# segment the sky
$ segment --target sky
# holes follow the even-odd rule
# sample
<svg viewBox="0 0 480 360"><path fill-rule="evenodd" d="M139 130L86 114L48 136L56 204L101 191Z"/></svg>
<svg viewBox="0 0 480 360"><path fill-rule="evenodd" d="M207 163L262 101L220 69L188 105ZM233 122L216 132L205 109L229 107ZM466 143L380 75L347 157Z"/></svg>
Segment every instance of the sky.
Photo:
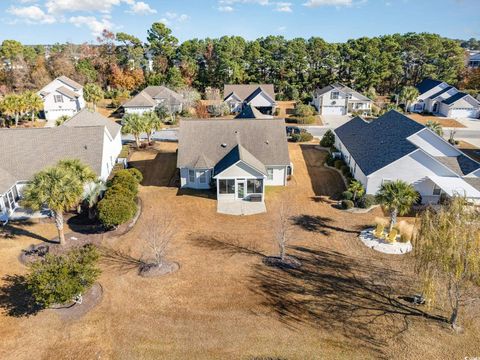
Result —
<svg viewBox="0 0 480 360"><path fill-rule="evenodd" d="M268 35L282 35L287 38L319 36L330 42L343 42L351 38L368 37L387 34L413 32L429 32L456 39L480 38L480 0L0 0L0 40L14 39L26 44L48 44L69 42L74 43L94 42L98 34L105 28L115 32L126 32L145 40L147 30L153 22L163 22L172 29L174 35L181 41L194 38L219 37L225 35L239 35L249 40Z"/></svg>

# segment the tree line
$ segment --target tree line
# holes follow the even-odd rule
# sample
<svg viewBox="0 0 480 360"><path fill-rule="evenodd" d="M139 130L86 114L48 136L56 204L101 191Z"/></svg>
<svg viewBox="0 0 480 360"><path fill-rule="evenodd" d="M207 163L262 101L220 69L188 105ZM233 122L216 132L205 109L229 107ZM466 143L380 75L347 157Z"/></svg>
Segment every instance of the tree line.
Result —
<svg viewBox="0 0 480 360"><path fill-rule="evenodd" d="M174 88L192 87L203 93L208 88L222 88L225 83L274 83L279 99L307 100L316 88L325 86L333 82L340 82L360 91L387 95L399 92L403 87L414 85L426 77L441 79L453 85L467 84L473 88L480 87L476 81L465 82L465 51L461 41L445 38L435 34L421 33L396 34L369 38L365 37L349 40L344 43L329 43L319 37L286 39L282 36L269 36L250 41L238 36L187 40L181 43L163 23L154 23L148 31L145 43L136 37L122 32L115 34L105 30L95 44L58 44L51 46L24 46L16 40L4 40L0 48L0 55L3 60L3 65L0 71L0 94L39 89L57 76L65 75L81 83L95 83L107 91L106 96L118 94L118 91L129 92L137 91L148 85L164 84Z"/></svg>

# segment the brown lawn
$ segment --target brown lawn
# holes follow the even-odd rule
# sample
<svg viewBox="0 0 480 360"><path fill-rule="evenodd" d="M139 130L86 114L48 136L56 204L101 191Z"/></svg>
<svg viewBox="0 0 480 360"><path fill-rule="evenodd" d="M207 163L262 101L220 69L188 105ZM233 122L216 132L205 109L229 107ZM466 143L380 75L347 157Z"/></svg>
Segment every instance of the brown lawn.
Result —
<svg viewBox="0 0 480 360"><path fill-rule="evenodd" d="M295 110L296 105L297 101L277 101L277 107L279 110L278 117L283 118L287 118L293 115Z"/></svg>
<svg viewBox="0 0 480 360"><path fill-rule="evenodd" d="M135 257L145 254L143 243L144 231L156 217L169 216L174 219L177 232L169 247L168 258L180 263L180 271L165 277L149 279L142 278L125 262L104 264L100 281L104 289L103 301L79 320L65 321L48 309L33 316L9 315L6 308L12 299L18 304L22 299L19 289L9 289L7 275L24 274L26 270L17 260L20 249L56 235L52 223L20 226L21 233L14 240L0 240L0 273L3 284L0 300L3 310L0 316L1 359L234 359L356 359L379 358L414 359L460 359L480 355L480 324L466 321L466 332L456 336L437 321L423 318L420 310L403 302L397 297L417 291L410 256L386 256L365 247L357 240L358 230L371 224L375 216L382 216L379 208L368 214L348 214L333 208L329 196L344 190L336 172L322 167L323 153L309 145L289 144L295 173L288 187L267 192L268 213L251 217L234 217L217 214L215 200L193 194L179 196L177 188L169 187L175 166L175 144L162 143L154 150L133 153L132 162L145 173L144 185L139 191L145 209L133 230L120 238L109 241L107 245ZM262 264L262 257L277 253L272 238L272 224L280 198L288 199L294 222L289 253L302 261L303 267L297 270L272 268Z"/></svg>
<svg viewBox="0 0 480 360"><path fill-rule="evenodd" d="M441 126L444 127L465 128L465 126L459 122L453 119L444 118L433 116L424 115L420 114L411 113L407 115L415 121L424 125L429 121L434 121L440 123Z"/></svg>

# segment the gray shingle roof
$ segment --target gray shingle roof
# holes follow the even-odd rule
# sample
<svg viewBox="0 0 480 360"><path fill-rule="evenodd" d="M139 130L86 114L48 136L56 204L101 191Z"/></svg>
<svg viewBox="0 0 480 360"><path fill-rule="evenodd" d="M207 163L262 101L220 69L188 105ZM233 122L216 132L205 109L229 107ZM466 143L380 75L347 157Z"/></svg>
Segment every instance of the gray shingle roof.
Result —
<svg viewBox="0 0 480 360"><path fill-rule="evenodd" d="M240 143L243 148L261 163L265 165L289 165L290 162L284 120L262 120L253 121L235 120L182 120L180 124L177 168L183 168L187 167L194 168L200 156L204 156L214 164L218 164L226 155Z"/></svg>
<svg viewBox="0 0 480 360"><path fill-rule="evenodd" d="M383 115L377 119L369 123L358 117L355 118L334 130L335 133L341 141L347 148L349 152L363 172L367 176L406 155L416 150L416 146L406 139L426 127L412 120L399 112L392 110Z"/></svg>
<svg viewBox="0 0 480 360"><path fill-rule="evenodd" d="M104 134L105 127L101 126L83 127L75 127L61 126L56 128L6 129L0 129L0 149L2 153L2 168L10 174L10 178L0 177L0 194L8 189L13 185L12 181L29 180L35 173L64 159L78 159L89 165L97 174L101 175Z"/></svg>
<svg viewBox="0 0 480 360"><path fill-rule="evenodd" d="M274 117L270 115L266 115L262 113L257 109L254 106L248 105L243 108L243 110L234 118L237 119L271 119Z"/></svg>
<svg viewBox="0 0 480 360"><path fill-rule="evenodd" d="M335 89L344 93L348 94L352 94L359 99L363 101L369 101L371 102L372 100L355 90L345 85L339 83L335 83L322 88L315 91L316 96L320 96L330 91L331 90Z"/></svg>
<svg viewBox="0 0 480 360"><path fill-rule="evenodd" d="M450 105L461 99L462 99L467 96L468 96L468 94L461 92L459 92L442 101L444 103L448 105Z"/></svg>
<svg viewBox="0 0 480 360"><path fill-rule="evenodd" d="M115 138L121 130L121 126L105 117L99 113L91 111L86 108L79 112L70 119L63 124L63 126L72 127L81 127L102 126L106 127L112 138Z"/></svg>
<svg viewBox="0 0 480 360"><path fill-rule="evenodd" d="M445 88L440 91L429 97L429 99L434 99L444 93L454 88L452 87L454 86L449 86Z"/></svg>
<svg viewBox="0 0 480 360"><path fill-rule="evenodd" d="M65 76L61 76L56 79L64 83L77 90L79 90L83 88L84 87L80 84L69 78Z"/></svg>
<svg viewBox="0 0 480 360"><path fill-rule="evenodd" d="M176 104L179 104L183 102L183 97L179 94L163 86L149 86L143 90L138 94L123 105L123 107L155 107L157 104L156 99L160 100L163 99L170 101Z"/></svg>
<svg viewBox="0 0 480 360"><path fill-rule="evenodd" d="M243 102L245 100L256 91L260 88L267 94L275 101L275 93L273 84L228 84L224 86L224 94L223 98L226 98L233 93Z"/></svg>
<svg viewBox="0 0 480 360"><path fill-rule="evenodd" d="M62 86L58 88L57 87L56 91L72 99L75 99L80 97L80 95L65 87L66 86Z"/></svg>
<svg viewBox="0 0 480 360"><path fill-rule="evenodd" d="M461 176L467 175L480 168L480 164L466 156L462 154L456 157L448 157L444 156L440 157L434 157L439 161L457 174Z"/></svg>
<svg viewBox="0 0 480 360"><path fill-rule="evenodd" d="M238 144L223 158L215 165L214 170L214 174L215 176L221 173L228 168L236 163L241 160L252 168L256 170L265 175L267 175L267 171L265 165L249 152L240 144Z"/></svg>
<svg viewBox="0 0 480 360"><path fill-rule="evenodd" d="M426 92L443 83L442 81L430 79L431 78L426 78L418 84L417 83L416 87L420 94L422 94Z"/></svg>

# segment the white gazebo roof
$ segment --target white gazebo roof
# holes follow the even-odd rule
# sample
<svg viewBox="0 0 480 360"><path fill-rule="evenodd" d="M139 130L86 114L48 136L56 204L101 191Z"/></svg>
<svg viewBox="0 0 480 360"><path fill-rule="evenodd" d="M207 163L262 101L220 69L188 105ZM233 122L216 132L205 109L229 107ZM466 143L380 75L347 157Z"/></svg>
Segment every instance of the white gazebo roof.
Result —
<svg viewBox="0 0 480 360"><path fill-rule="evenodd" d="M461 178L453 177L430 176L429 178L446 193L450 196L463 196L467 198L476 199L480 199L480 192Z"/></svg>

